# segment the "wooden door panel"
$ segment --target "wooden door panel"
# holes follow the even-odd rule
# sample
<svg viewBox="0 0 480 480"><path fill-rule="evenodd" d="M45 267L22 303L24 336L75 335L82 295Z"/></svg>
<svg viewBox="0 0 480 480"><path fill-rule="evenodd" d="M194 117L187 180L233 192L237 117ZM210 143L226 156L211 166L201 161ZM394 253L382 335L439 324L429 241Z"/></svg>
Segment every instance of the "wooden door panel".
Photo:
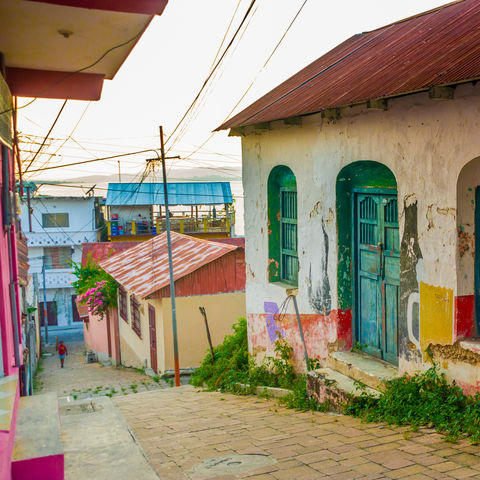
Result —
<svg viewBox="0 0 480 480"><path fill-rule="evenodd" d="M357 194L356 208L355 235L357 257L356 264L356 311L357 339L366 352L380 357L392 363L398 363L397 352L397 325L400 265L399 263L398 200L391 195Z"/></svg>
<svg viewBox="0 0 480 480"><path fill-rule="evenodd" d="M149 330L150 344L151 368L158 374L157 354L157 350L156 327L156 323L155 308L149 304L148 308L149 318Z"/></svg>
<svg viewBox="0 0 480 480"><path fill-rule="evenodd" d="M364 276L360 276L359 292L361 300L359 313L360 335L360 343L364 348L366 352L376 355L380 355L379 342L379 324L378 319L379 315L378 306L378 302L379 298L378 293L378 280Z"/></svg>
<svg viewBox="0 0 480 480"><path fill-rule="evenodd" d="M385 360L396 364L398 363L397 344L397 328L398 308L399 288L395 285L385 285L385 297L384 301L385 307L385 330L383 351Z"/></svg>

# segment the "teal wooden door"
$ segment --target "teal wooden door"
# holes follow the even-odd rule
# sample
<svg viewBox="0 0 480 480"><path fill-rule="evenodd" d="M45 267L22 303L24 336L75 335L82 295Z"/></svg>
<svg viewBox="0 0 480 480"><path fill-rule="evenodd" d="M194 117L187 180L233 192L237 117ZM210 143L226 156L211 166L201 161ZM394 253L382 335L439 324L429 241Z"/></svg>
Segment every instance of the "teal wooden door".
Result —
<svg viewBox="0 0 480 480"><path fill-rule="evenodd" d="M396 196L390 195L376 195L359 193L356 197L355 222L356 272L356 296L355 309L356 339L366 352L379 357L391 363L398 364L397 341L398 306L399 302L399 266L400 260L399 249L398 208Z"/></svg>

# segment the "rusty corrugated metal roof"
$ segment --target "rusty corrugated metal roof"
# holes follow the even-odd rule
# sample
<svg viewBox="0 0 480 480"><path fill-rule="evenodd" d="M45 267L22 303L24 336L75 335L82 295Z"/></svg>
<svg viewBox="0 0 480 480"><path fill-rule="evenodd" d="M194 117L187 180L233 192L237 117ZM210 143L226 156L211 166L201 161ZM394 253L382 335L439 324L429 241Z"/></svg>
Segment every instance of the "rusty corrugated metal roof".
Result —
<svg viewBox="0 0 480 480"><path fill-rule="evenodd" d="M125 288L139 297L144 298L160 289L169 285L169 274L166 232L149 240L100 262L101 267L106 271ZM172 245L174 278L175 282L205 265L239 248L233 245L223 244L196 238L171 231Z"/></svg>
<svg viewBox="0 0 480 480"><path fill-rule="evenodd" d="M82 244L82 266L85 266L89 257L90 257L97 263L106 258L138 245L138 241L125 241L123 242L91 242Z"/></svg>
<svg viewBox="0 0 480 480"><path fill-rule="evenodd" d="M325 109L361 103L371 99L392 97L427 90L432 86L456 84L480 78L480 2L476 0L460 0L372 31L353 36L290 78L220 126L217 130L249 125L319 112Z"/></svg>

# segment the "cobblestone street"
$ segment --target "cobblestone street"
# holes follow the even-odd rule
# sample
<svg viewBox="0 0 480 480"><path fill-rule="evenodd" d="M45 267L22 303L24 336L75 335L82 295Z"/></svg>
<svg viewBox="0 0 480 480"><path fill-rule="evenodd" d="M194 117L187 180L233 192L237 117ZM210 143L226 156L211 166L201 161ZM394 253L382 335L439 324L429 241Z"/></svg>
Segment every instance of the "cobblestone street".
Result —
<svg viewBox="0 0 480 480"><path fill-rule="evenodd" d="M92 397L112 396L114 404L122 412L153 467L162 480L192 480L252 478L256 480L377 479L460 479L465 478L480 479L480 447L461 441L455 444L445 442L439 434L427 429L412 432L407 428L398 428L375 424L365 424L351 417L324 413L298 412L280 407L276 401L252 396L237 396L213 392L202 392L188 385L175 389L162 380L158 382L137 370L85 363L84 343L78 342L68 344L69 352L63 370L53 347L47 349L52 355L44 358L41 371L37 376L38 393L56 392L59 397L70 397L69 401ZM67 479L94 478L80 475L81 465L73 472L72 464L80 462L66 448Z"/></svg>
<svg viewBox="0 0 480 480"><path fill-rule="evenodd" d="M466 440L455 444L444 442L440 435L430 430L422 429L414 433L405 428L393 428L376 424L365 424L351 417L311 412L301 413L279 407L275 401L248 396L235 396L227 394L199 392L191 386L114 398L114 402L123 412L154 467L162 480L193 479L197 480L251 478L256 480L385 479L480 479L480 447L470 445ZM257 459L262 457L267 460L262 467L249 468L249 458ZM235 472L235 465L243 467L243 472ZM234 455L249 455L242 458Z"/></svg>
<svg viewBox="0 0 480 480"><path fill-rule="evenodd" d="M80 399L89 397L127 395L127 394L147 391L170 387L170 385L161 379L154 379L134 369L120 367L104 366L99 363L86 364L85 355L85 347L83 342L72 342L67 344L68 350L64 368L60 369L60 362L56 353L54 345L50 345L44 350L52 356L44 356L41 365L41 370L37 375L35 380L36 388L35 393L56 392L59 397L70 396L74 399Z"/></svg>

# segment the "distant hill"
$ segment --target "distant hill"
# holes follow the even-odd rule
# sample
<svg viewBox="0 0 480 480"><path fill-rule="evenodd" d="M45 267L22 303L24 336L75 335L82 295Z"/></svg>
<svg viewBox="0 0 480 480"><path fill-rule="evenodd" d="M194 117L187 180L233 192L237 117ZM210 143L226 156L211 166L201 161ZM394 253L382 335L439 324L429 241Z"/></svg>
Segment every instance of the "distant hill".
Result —
<svg viewBox="0 0 480 480"><path fill-rule="evenodd" d="M93 174L79 177L70 178L63 180L56 179L52 180L45 179L34 181L39 185L43 182L53 185L43 185L39 193L44 195L67 196L83 196L89 188L95 185L94 194L97 196L106 196L108 183L119 182L118 174ZM241 168L237 167L231 167L219 166L219 170L202 168L195 168L187 169L173 168L167 173L169 181L179 182L196 181L222 181L239 182L242 178ZM122 174L121 179L123 183L136 182L140 181L138 175L128 174ZM161 173L159 170L156 175L155 181L162 181ZM145 181L149 182L154 181L151 176Z"/></svg>
<svg viewBox="0 0 480 480"><path fill-rule="evenodd" d="M242 174L240 167L231 167L219 166L219 169L212 168L172 169L168 170L168 181L230 181L241 180ZM90 175L72 178L57 183L72 183L95 184L115 182L119 182L118 174L109 174L107 175ZM122 182L138 181L138 175L128 174L122 174L121 177ZM157 171L157 181L161 181L161 172ZM147 181L153 181L150 177Z"/></svg>

